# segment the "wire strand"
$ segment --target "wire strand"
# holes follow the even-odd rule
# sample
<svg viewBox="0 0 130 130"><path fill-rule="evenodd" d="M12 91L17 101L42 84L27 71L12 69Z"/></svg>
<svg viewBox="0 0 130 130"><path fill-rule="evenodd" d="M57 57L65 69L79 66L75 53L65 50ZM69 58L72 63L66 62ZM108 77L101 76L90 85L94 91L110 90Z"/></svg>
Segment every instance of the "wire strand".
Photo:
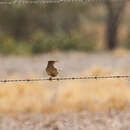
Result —
<svg viewBox="0 0 130 130"><path fill-rule="evenodd" d="M122 76L120 75L117 75L113 76L93 76L79 77L66 77L52 78L43 78L29 79L21 79L17 80L13 79L4 80L0 80L0 83L15 82L28 82L39 81L43 81L48 80L49 81L53 80L57 81L62 80L81 80L85 79L83 80L92 79L97 79L95 80L100 79L113 79L126 78L130 78L130 75L126 75Z"/></svg>
<svg viewBox="0 0 130 130"><path fill-rule="evenodd" d="M101 2L102 3L106 1L104 0L38 0L32 1L34 0L28 1L30 0L16 0L14 1L0 1L0 5L15 5L30 4L43 4L56 3L71 2ZM111 0L114 2L123 2L123 0Z"/></svg>

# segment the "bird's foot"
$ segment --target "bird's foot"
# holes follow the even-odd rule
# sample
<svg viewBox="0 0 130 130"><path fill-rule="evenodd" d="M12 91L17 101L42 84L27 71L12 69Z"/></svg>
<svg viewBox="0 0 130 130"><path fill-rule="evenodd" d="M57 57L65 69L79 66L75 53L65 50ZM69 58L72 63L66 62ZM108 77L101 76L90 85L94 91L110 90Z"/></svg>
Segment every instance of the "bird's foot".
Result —
<svg viewBox="0 0 130 130"><path fill-rule="evenodd" d="M52 77L50 77L49 79L51 82L52 78Z"/></svg>

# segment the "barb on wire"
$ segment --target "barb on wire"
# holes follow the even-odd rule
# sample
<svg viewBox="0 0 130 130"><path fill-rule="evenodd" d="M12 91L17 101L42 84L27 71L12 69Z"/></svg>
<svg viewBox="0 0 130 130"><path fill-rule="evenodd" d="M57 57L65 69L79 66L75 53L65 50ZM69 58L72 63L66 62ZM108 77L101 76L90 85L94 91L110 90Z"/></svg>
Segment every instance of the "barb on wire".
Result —
<svg viewBox="0 0 130 130"><path fill-rule="evenodd" d="M118 78L116 79L123 78L130 78L130 75L126 75L122 76L121 75L117 75L115 76L93 76L79 77L66 77L52 78L44 78L30 79L26 79L12 80L14 79L8 80L0 80L0 83L15 82L29 82L38 81L42 81L49 80L47 81L52 80L56 80L54 81L58 80L56 81L63 80L81 80L85 79L83 80L92 79L97 79L95 80L100 79L114 79Z"/></svg>
<svg viewBox="0 0 130 130"><path fill-rule="evenodd" d="M0 1L0 5L15 5L30 4L43 4L52 3L56 3L71 2L105 2L105 0L34 0L36 1L32 0L16 0L12 1ZM123 0L113 0L113 2L123 2Z"/></svg>

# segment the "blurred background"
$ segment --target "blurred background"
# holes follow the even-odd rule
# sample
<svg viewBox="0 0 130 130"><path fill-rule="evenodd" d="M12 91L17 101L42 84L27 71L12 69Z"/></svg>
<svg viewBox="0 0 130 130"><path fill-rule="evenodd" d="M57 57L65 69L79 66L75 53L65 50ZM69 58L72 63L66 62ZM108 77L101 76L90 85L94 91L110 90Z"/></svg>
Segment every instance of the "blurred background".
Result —
<svg viewBox="0 0 130 130"><path fill-rule="evenodd" d="M130 22L129 11L130 5L128 0L120 1L118 2L110 0L111 1L93 2L86 2L55 3L51 4L17 5L1 5L0 10L0 53L3 55L8 55L12 54L21 55L31 55L47 53L47 52L62 51L66 52L74 50L74 51L91 52L109 50L113 50L117 48L123 48L130 49L130 30L129 32Z"/></svg>
<svg viewBox="0 0 130 130"><path fill-rule="evenodd" d="M107 1L97 2L69 2L45 4L4 5L0 5L0 79L20 79L44 77L48 77L45 70L48 60L58 60L57 66L61 69L59 76L67 77L84 76L91 75L89 76L122 75L129 75L130 73L130 28L130 3L128 0L116 1L111 0ZM45 81L46 82L14 83L0 83L0 112L48 112L70 110L76 110L80 111L85 109L91 111L117 109L122 109L130 104L129 85L129 80L113 79L102 80L88 80L51 82Z"/></svg>

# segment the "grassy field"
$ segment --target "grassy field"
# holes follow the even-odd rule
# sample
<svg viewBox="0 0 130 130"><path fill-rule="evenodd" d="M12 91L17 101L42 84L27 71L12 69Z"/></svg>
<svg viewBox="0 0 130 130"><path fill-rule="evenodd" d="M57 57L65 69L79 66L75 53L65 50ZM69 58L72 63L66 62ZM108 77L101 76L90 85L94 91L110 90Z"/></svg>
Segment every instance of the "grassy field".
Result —
<svg viewBox="0 0 130 130"><path fill-rule="evenodd" d="M130 87L130 79L106 79L94 80L88 79L90 80L79 80L57 81L29 82L0 83L0 130L57 130L114 130L130 130L129 120L130 122L130 93L129 95ZM59 77L65 77L88 76L121 75L130 75L130 66L129 68L130 60L130 52L120 49L113 52L90 53L69 52L67 53L55 52L43 55L32 56L26 57L14 56L10 56L0 57L0 79L24 79L44 77L44 78L48 77L45 71L45 68L48 60L52 60L54 59L59 61L56 66L60 68L61 70Z"/></svg>
<svg viewBox="0 0 130 130"><path fill-rule="evenodd" d="M98 111L109 111L114 109L117 110L121 110L130 105L130 95L129 93L130 89L129 85L130 79L127 80L123 79L104 79L100 80L81 80L59 81L52 81L34 82L0 83L0 112L10 113L14 113L44 112L51 112L74 111L80 111L85 110L93 112ZM1 57L1 63L2 61L4 66L0 65L1 71L1 79L23 79L43 77L47 77L45 72L42 73L46 65L47 60L52 59L59 59L58 67L63 67L59 75L63 77L67 76L71 77L76 76L85 76L89 75L91 76L114 75L122 75L129 74L130 70L128 62L130 62L129 57L129 52L126 52L119 50L112 53L90 54L71 52L67 54L56 52L58 53L51 54L35 57L21 58L23 57ZM81 62L78 61L81 60Z"/></svg>
<svg viewBox="0 0 130 130"><path fill-rule="evenodd" d="M99 111L117 109L121 110L130 104L130 96L129 92L130 90L128 82L125 80L109 79L103 80L96 80L82 81L84 80L76 81L51 81L53 82L46 81L45 83L39 82L41 83L34 82L36 83L11 83L1 84L0 93L0 111L3 112L28 112L56 112L56 111L60 112L66 110L72 111L75 110L82 111L80 110Z"/></svg>

